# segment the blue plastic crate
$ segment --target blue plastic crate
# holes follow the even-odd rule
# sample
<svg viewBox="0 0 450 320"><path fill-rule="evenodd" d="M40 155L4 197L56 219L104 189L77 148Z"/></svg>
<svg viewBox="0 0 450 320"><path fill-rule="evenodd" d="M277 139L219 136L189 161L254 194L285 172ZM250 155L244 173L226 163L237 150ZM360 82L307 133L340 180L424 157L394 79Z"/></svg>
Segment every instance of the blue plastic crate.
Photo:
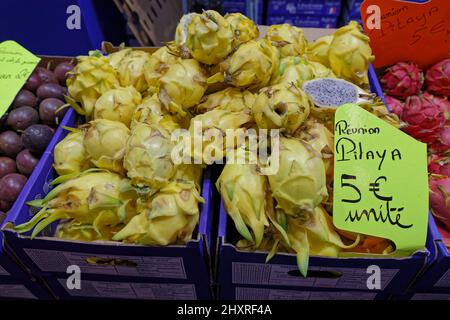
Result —
<svg viewBox="0 0 450 320"><path fill-rule="evenodd" d="M267 19L267 25L280 24L287 23L296 26L300 27L319 28L336 28L338 20L338 17L332 16L268 16Z"/></svg>
<svg viewBox="0 0 450 320"><path fill-rule="evenodd" d="M298 14L305 15L325 15L338 16L341 11L341 0L322 1L318 0L287 1L281 0L277 0L273 1L268 1L268 16L277 15L294 15Z"/></svg>

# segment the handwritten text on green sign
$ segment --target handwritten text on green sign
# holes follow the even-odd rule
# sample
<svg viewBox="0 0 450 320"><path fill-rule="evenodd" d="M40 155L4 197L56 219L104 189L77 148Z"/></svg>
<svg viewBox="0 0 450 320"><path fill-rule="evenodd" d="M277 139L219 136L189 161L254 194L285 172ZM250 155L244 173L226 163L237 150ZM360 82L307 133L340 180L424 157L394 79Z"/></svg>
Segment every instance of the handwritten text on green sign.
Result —
<svg viewBox="0 0 450 320"><path fill-rule="evenodd" d="M412 251L424 247L426 238L428 215L428 190L426 145L417 141L380 119L356 105L348 104L338 108L335 119L334 198L333 220L336 227L345 230L391 239L395 244L398 251Z"/></svg>
<svg viewBox="0 0 450 320"><path fill-rule="evenodd" d="M5 41L0 44L0 116L2 116L7 110L17 94L41 59L35 56L17 43L13 41Z"/></svg>

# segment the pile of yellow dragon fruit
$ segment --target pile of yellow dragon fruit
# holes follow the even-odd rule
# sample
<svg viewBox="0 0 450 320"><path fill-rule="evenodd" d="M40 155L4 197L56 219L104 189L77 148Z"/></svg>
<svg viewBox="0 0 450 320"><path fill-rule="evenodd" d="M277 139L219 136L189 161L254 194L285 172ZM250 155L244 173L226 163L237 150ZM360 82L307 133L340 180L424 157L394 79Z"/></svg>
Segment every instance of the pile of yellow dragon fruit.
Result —
<svg viewBox="0 0 450 320"><path fill-rule="evenodd" d="M200 181L206 162L202 153L199 164L176 164L171 156L175 143L170 137L177 128L193 132L193 122L201 122L203 132L211 128L219 129L225 139L227 129L277 129L281 133L279 170L275 174L263 175L258 164L226 163L216 184L226 210L242 238L236 245L243 250L261 250L269 252L268 259L278 252L296 253L299 270L306 275L309 255L337 257L343 251L370 253L385 253L393 250L390 241L336 230L332 222L333 139L334 108L318 107L301 86L307 81L319 78L339 78L351 82L368 95L368 67L373 58L368 39L357 23L351 22L334 33L309 43L302 29L287 24L270 26L262 38L255 23L239 13L223 15L210 10L183 16L178 25L174 40L151 54L142 50L126 48L106 56L96 52L80 57L67 82L69 94L68 101L77 112L86 117L86 123L71 131L54 149L54 168L60 176L52 183L56 186L46 197L28 204L41 209L30 221L15 228L19 233L33 230L33 237L51 223L60 221L56 237L86 241L109 240L148 245L164 245L185 243L191 238L199 219ZM381 100L375 98L359 105L395 126L399 125L398 118L388 113Z"/></svg>

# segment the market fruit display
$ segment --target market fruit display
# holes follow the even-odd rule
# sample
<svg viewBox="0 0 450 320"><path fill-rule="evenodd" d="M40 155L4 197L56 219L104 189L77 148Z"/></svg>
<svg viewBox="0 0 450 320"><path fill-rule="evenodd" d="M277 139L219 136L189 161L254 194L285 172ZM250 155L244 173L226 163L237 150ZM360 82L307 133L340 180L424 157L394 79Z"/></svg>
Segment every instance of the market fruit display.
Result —
<svg viewBox="0 0 450 320"><path fill-rule="evenodd" d="M445 59L432 65L426 70L422 70L412 62L400 62L386 69L381 79L381 83L386 96L386 102L392 112L396 113L402 121L401 129L414 138L427 144L429 156L429 172L430 204L433 215L442 225L450 229L449 217L450 213L448 206L448 183L446 179L450 178L450 171L448 167L448 158L450 154L450 103L448 99L450 95L450 59Z"/></svg>
<svg viewBox="0 0 450 320"><path fill-rule="evenodd" d="M0 130L0 210L6 212L10 209L39 161L40 157L50 142L57 126L61 123L66 111L64 97L67 93L65 82L68 76L68 72L73 68L72 62L61 62L57 64L52 60L47 67L36 67L14 99L6 113L2 116Z"/></svg>
<svg viewBox="0 0 450 320"><path fill-rule="evenodd" d="M236 151L248 158L253 152L251 146L233 139L231 146L217 148L212 141L204 138L215 129L218 137L226 141L230 129L266 129L268 133L280 130L280 169L273 174L262 174L269 163L263 158L252 164L226 163L216 185L236 233L242 238L235 243L239 250L262 250L268 252L268 260L278 252L296 254L299 270L306 276L310 254L337 258L343 251L386 254L393 250L389 240L340 232L334 228L332 221L333 127L336 104L327 103L321 108L303 87L305 83L319 79L340 79L350 86L353 96L363 108L396 127L400 125L397 116L388 112L382 102L368 92L368 67L373 58L368 38L354 22L315 42L308 42L302 29L287 25L271 26L267 34L258 40L259 31L251 20L240 14L221 15L213 10L182 16L173 41L151 53L126 47L107 55L96 52L78 58L76 66L69 72L67 102L86 120L76 128L64 128L70 132L56 146L54 152L54 168L59 175L51 183L54 187L46 196L28 203L40 211L27 222L14 228L19 233L31 232L33 238L53 222L58 221L58 227L54 235L62 239L82 241L114 241L133 244L157 246L184 244L194 237L200 214L202 170L212 161L221 161ZM178 146L173 138L179 128L190 134L186 151L191 151L193 138L199 134L202 142L199 155L197 148L187 156L191 163L179 163L173 158ZM336 94L345 94L342 83L336 86ZM3 169L6 175L13 174L6 162ZM49 78L49 84L56 84L58 80ZM196 133L198 123L203 127Z"/></svg>

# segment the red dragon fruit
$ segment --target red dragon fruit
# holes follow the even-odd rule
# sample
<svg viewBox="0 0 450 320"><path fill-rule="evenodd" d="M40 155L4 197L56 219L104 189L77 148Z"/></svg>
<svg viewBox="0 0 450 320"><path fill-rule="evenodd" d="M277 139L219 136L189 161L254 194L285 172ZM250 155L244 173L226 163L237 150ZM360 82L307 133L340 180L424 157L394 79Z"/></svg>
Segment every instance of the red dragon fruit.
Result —
<svg viewBox="0 0 450 320"><path fill-rule="evenodd" d="M405 102L401 119L408 124L403 129L405 132L417 139L425 143L431 143L438 138L446 122L446 117L445 110L447 107L443 99L440 99L428 93L425 93L420 95L408 97Z"/></svg>
<svg viewBox="0 0 450 320"><path fill-rule="evenodd" d="M442 175L446 176L450 178L450 156L439 156L435 154L433 154L429 157L429 161L428 170L429 172L435 174Z"/></svg>
<svg viewBox="0 0 450 320"><path fill-rule="evenodd" d="M427 87L429 92L441 96L446 97L450 96L450 59L444 59L431 67L427 70L426 75L426 81Z"/></svg>
<svg viewBox="0 0 450 320"><path fill-rule="evenodd" d="M433 215L449 229L450 229L450 178L445 176L432 174L429 178L429 190L430 204L432 211Z"/></svg>
<svg viewBox="0 0 450 320"><path fill-rule="evenodd" d="M415 95L419 94L422 87L424 81L424 77L423 72L419 69L417 65L412 63L401 62L392 66L385 71L385 73L381 79L381 83L385 92L389 95L399 98L404 99L411 95Z"/></svg>
<svg viewBox="0 0 450 320"><path fill-rule="evenodd" d="M393 97L389 96L386 95L385 98L386 102L391 113L394 113L400 117L402 113L404 104L403 102Z"/></svg>
<svg viewBox="0 0 450 320"><path fill-rule="evenodd" d="M438 132L436 139L429 144L429 151L432 153L438 154L443 153L449 153L450 155L450 124L449 124L445 126Z"/></svg>

